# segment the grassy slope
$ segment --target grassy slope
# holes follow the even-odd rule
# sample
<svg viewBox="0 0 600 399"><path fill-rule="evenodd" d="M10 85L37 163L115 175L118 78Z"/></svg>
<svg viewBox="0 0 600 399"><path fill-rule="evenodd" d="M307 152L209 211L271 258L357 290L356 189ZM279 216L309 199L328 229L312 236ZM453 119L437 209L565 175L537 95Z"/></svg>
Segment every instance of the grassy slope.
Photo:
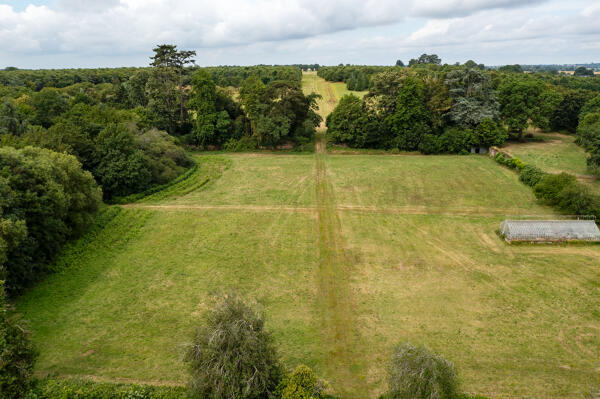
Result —
<svg viewBox="0 0 600 399"><path fill-rule="evenodd" d="M126 209L99 234L96 240L73 260L71 267L50 277L19 300L18 307L29 320L42 353L37 371L151 381L183 383L186 375L180 361L181 348L216 293L234 289L262 304L288 367L306 363L328 379L344 397L374 397L385 388L385 367L393 344L406 341L426 344L455 362L467 391L502 397L572 398L597 385L600 352L600 246L509 246L494 234L505 214L546 214L551 211L536 204L529 189L517 181L516 175L481 156L345 156L324 154L322 140L315 155L222 155L220 159L199 155L199 175L166 196L159 196L137 205L185 206L236 205L237 209ZM216 179L189 192L188 188L213 173ZM297 212L276 210L278 206L303 207Z"/></svg>
<svg viewBox="0 0 600 399"><path fill-rule="evenodd" d="M546 171L553 173L567 172L573 174L581 176L590 175L586 165L587 155L583 149L574 143L575 136L553 133L537 133L536 136L543 141L524 143L513 143L505 147L510 153ZM600 181L595 181L591 179L580 179L597 192L600 193Z"/></svg>

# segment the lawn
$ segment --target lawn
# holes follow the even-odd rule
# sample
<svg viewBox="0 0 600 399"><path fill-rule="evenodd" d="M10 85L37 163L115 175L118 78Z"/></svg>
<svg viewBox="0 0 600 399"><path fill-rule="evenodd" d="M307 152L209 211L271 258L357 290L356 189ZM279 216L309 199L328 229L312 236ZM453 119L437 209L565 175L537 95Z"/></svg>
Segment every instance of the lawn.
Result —
<svg viewBox="0 0 600 399"><path fill-rule="evenodd" d="M590 172L587 168L587 155L585 151L575 143L575 136L555 133L535 133L537 141L522 143L512 143L504 148L509 152L526 162L536 166L548 172L553 173L565 172L577 175L581 181L585 183L596 192L600 193L600 181L589 178Z"/></svg>

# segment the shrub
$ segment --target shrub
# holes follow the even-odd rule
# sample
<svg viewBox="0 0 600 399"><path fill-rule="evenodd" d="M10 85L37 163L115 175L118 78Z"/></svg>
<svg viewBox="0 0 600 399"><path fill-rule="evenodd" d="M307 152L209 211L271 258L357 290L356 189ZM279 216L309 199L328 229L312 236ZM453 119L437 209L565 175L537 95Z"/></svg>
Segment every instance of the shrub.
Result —
<svg viewBox="0 0 600 399"><path fill-rule="evenodd" d="M227 151L236 152L254 151L254 150L258 149L258 142L256 138L251 136L244 136L238 140L233 138L226 142L223 147L223 150Z"/></svg>
<svg viewBox="0 0 600 399"><path fill-rule="evenodd" d="M30 386L35 361L37 357L38 353L30 341L29 333L23 322L13 314L8 311L5 303L4 292L4 283L0 281L0 397L4 399L15 399L24 397Z"/></svg>
<svg viewBox="0 0 600 399"><path fill-rule="evenodd" d="M540 169L534 166L530 165L525 165L522 169L519 177L520 181L529 186L533 187L547 174Z"/></svg>
<svg viewBox="0 0 600 399"><path fill-rule="evenodd" d="M557 195L556 199L558 207L563 211L571 214L582 215L591 215L600 218L600 198L592 194L587 186L585 186L579 183L570 184L563 188Z"/></svg>
<svg viewBox="0 0 600 399"><path fill-rule="evenodd" d="M415 347L409 344L404 344L397 347L393 355L389 369L389 390L385 398L394 399L447 399L454 398L457 394L458 381L453 364L439 356L432 353L425 347Z"/></svg>
<svg viewBox="0 0 600 399"><path fill-rule="evenodd" d="M282 399L320 399L325 397L324 392L326 386L326 382L320 380L310 368L300 364L291 375L283 379L278 388L281 398Z"/></svg>
<svg viewBox="0 0 600 399"><path fill-rule="evenodd" d="M542 200L551 205L558 205L558 197L560 192L569 185L576 184L576 178L573 176L566 173L560 173L562 174L555 175L549 174L543 177L534 187L534 192L537 198Z"/></svg>
<svg viewBox="0 0 600 399"><path fill-rule="evenodd" d="M198 328L193 341L186 352L185 359L189 366L191 375L189 386L192 397L199 398L227 399L232 398L262 398L272 394L280 381L282 371L271 336L264 328L264 320L238 297L229 295L225 297L206 317L203 324Z"/></svg>
<svg viewBox="0 0 600 399"><path fill-rule="evenodd" d="M470 129L458 127L451 127L444 130L443 134L439 137L438 141L440 149L440 152L453 153L460 153L464 151L468 152L469 146L469 142L471 138L472 131Z"/></svg>

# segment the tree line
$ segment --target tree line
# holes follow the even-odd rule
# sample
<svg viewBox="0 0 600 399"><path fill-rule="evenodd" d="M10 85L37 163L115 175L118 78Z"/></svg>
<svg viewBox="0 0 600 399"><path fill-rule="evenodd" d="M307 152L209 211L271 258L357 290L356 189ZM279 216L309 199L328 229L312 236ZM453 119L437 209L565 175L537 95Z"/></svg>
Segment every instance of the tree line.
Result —
<svg viewBox="0 0 600 399"><path fill-rule="evenodd" d="M368 92L363 99L350 95L344 97L326 121L331 142L359 148L397 149L401 151L420 151L424 153L465 153L472 147L500 145L509 138L522 139L526 130L531 126L547 131L579 132L579 141L590 153L594 154L598 145L593 137L597 137L596 117L599 89L596 84L587 82L596 78L562 77L556 79L542 74L526 74L513 67L490 71L472 61L460 66L418 62L409 67L390 67L371 75ZM331 67L340 73L346 67ZM565 84L569 81L583 81L578 84Z"/></svg>

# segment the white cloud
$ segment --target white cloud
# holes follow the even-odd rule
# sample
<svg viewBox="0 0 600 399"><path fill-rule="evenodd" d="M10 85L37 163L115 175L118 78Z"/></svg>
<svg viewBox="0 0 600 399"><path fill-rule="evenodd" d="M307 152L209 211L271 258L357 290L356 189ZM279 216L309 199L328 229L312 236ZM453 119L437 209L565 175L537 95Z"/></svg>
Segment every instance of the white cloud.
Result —
<svg viewBox="0 0 600 399"><path fill-rule="evenodd" d="M52 6L30 6L18 13L9 6L0 4L0 59L21 66L26 59L39 64L29 66L76 66L104 58L103 65L118 65L123 62L145 64L152 46L165 42L176 43L182 48L198 50L206 62L246 64L250 63L325 62L335 57L341 62L380 63L384 56L390 64L402 53L412 52L411 57L434 48L438 53L463 54L470 51L474 60L495 50L499 53L519 42L520 49L555 57L557 48L566 48L566 54L584 54L598 48L600 32L600 4L584 0L559 1L528 0L286 0L55 0ZM401 26L412 26L411 32L402 32ZM543 41L556 47L540 45Z"/></svg>

